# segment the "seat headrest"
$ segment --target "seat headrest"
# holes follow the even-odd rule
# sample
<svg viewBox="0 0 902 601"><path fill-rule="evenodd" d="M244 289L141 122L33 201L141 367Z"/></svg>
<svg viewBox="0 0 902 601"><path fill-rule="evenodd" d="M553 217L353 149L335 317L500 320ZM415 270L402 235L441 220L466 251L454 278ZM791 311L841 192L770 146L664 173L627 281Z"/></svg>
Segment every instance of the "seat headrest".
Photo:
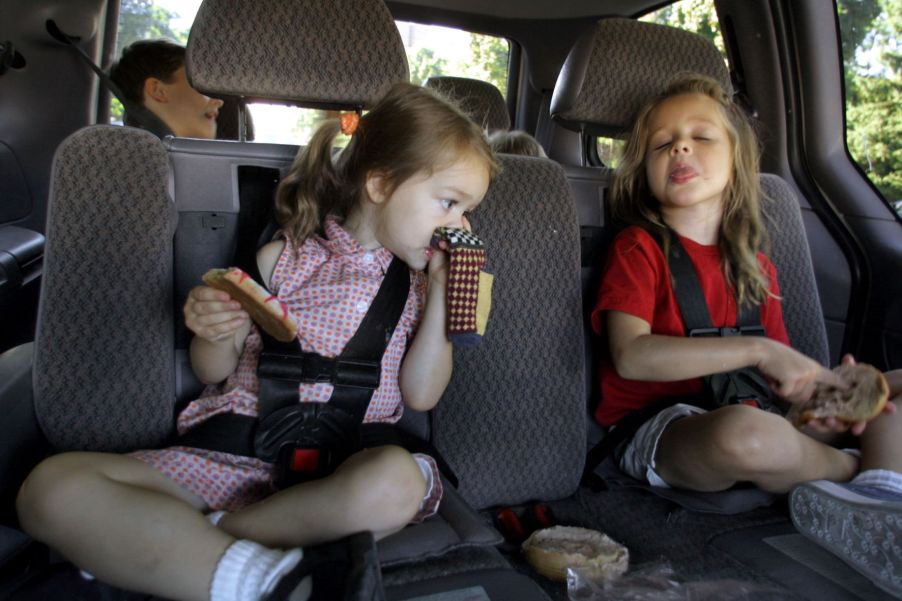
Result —
<svg viewBox="0 0 902 601"><path fill-rule="evenodd" d="M611 18L602 20L579 38L570 51L556 83L550 107L552 117L565 128L599 135L620 136L627 131L641 106L656 95L662 93L667 83L676 75L690 72L706 75L718 81L729 96L734 94L729 73L723 57L711 41L695 33L671 27L628 19Z"/></svg>
<svg viewBox="0 0 902 601"><path fill-rule="evenodd" d="M443 76L437 76L428 78L424 87L434 89L447 98L455 102L472 120L491 133L498 130L508 130L510 126L510 117L506 103L500 91L493 84L479 80L467 78Z"/></svg>
<svg viewBox="0 0 902 601"><path fill-rule="evenodd" d="M273 100L321 108L369 107L382 97L392 84L409 79L407 59L400 34L386 5L380 0L259 0L244 2L229 0L204 0L193 23L187 46L186 67L190 83L203 92Z"/></svg>

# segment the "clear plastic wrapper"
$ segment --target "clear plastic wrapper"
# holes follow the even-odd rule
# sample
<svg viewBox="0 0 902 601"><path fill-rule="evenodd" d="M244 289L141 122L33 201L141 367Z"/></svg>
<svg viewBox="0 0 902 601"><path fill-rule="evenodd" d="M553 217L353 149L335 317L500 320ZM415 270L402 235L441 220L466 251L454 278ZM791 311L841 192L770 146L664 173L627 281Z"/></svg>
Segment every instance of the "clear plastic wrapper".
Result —
<svg viewBox="0 0 902 601"><path fill-rule="evenodd" d="M681 582L677 579L671 566L664 561L640 566L621 576L612 578L605 577L601 572L570 567L567 571L568 598L572 601L719 601L723 600L750 601L772 598L780 598L780 591L769 585L727 579L707 581Z"/></svg>

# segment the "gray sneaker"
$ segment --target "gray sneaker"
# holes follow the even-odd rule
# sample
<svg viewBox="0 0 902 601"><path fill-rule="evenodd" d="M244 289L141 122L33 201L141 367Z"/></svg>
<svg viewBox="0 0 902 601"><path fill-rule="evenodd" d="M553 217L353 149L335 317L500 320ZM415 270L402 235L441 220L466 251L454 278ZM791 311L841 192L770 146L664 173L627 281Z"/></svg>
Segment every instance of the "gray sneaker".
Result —
<svg viewBox="0 0 902 601"><path fill-rule="evenodd" d="M902 598L902 494L849 483L841 484L822 480L805 483L792 490L790 497L790 510L792 521L799 532L830 551L868 578L877 586L898 598Z"/></svg>

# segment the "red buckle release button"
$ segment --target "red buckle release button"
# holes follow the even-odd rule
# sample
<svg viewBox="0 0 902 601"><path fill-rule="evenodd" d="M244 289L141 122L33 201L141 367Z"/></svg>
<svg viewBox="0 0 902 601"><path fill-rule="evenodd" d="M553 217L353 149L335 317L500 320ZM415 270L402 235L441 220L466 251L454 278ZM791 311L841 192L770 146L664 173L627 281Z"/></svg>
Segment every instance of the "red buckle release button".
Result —
<svg viewBox="0 0 902 601"><path fill-rule="evenodd" d="M307 472L314 471L318 468L320 453L319 449L299 449L293 451L290 469L296 472Z"/></svg>

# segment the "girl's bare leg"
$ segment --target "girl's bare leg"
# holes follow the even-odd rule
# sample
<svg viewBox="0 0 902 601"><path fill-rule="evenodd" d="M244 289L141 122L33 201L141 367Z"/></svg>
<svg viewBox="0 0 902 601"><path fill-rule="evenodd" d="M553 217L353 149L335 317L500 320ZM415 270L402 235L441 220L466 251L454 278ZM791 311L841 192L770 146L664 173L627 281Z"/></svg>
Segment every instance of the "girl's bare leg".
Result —
<svg viewBox="0 0 902 601"><path fill-rule="evenodd" d="M890 401L896 404L897 410L893 413L883 413L869 423L861 436L861 451L862 455L861 470L876 469L890 470L902 474L902 395L898 395Z"/></svg>
<svg viewBox="0 0 902 601"><path fill-rule="evenodd" d="M234 539L211 524L202 514L203 502L149 465L132 457L98 453L68 453L48 458L31 473L19 491L17 509L21 525L30 535L56 549L74 563L105 582L128 589L185 601L207 601L213 573L220 557Z"/></svg>
<svg viewBox="0 0 902 601"><path fill-rule="evenodd" d="M855 457L817 441L796 429L784 417L742 405L733 405L703 414L686 417L675 421L669 425L662 436L656 458L656 472L672 486L701 491L716 491L728 488L738 482L751 482L763 489L773 492L786 492L800 482L819 479L847 481L858 471L858 461Z"/></svg>
<svg viewBox="0 0 902 601"><path fill-rule="evenodd" d="M399 530L415 516L426 491L425 479L413 457L401 447L387 446L362 451L349 458L329 477L295 486L281 491L264 500L223 518L218 526L235 537L250 539L269 547L307 546L339 538L358 531L369 530L380 538Z"/></svg>

